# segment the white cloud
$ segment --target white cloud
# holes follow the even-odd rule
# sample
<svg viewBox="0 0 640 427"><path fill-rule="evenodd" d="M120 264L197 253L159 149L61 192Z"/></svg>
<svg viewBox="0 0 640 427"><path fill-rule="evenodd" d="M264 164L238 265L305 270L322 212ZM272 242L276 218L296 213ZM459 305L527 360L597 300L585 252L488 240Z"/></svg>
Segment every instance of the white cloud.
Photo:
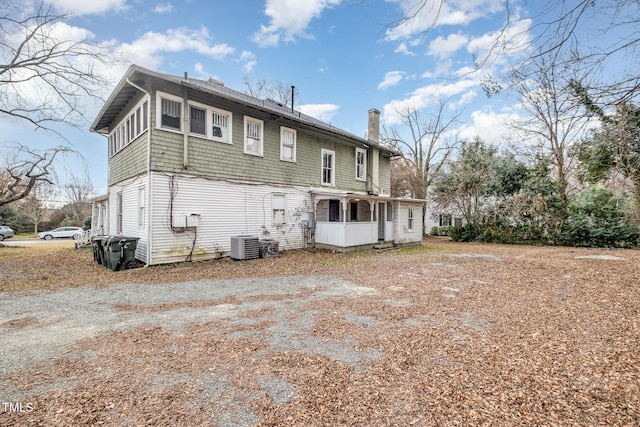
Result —
<svg viewBox="0 0 640 427"><path fill-rule="evenodd" d="M466 45L469 40L467 36L458 33L456 34L450 34L446 39L440 36L430 42L427 54L433 56L444 59L449 57L465 45Z"/></svg>
<svg viewBox="0 0 640 427"><path fill-rule="evenodd" d="M408 56L416 56L416 54L408 48L406 43L402 41L394 51L394 53L399 53Z"/></svg>
<svg viewBox="0 0 640 427"><path fill-rule="evenodd" d="M243 51L237 61L243 63L243 71L246 73L250 73L254 68L257 64L257 60L255 54L249 51Z"/></svg>
<svg viewBox="0 0 640 427"><path fill-rule="evenodd" d="M303 104L295 107L295 109L305 114L325 122L330 122L332 118L338 111L340 107L335 104Z"/></svg>
<svg viewBox="0 0 640 427"><path fill-rule="evenodd" d="M413 0L390 0L399 3L405 18L400 24L386 31L386 40L393 41L407 39L423 33L434 27L446 25L467 25L473 21L500 11L504 9L504 0L448 0L429 2L417 2Z"/></svg>
<svg viewBox="0 0 640 427"><path fill-rule="evenodd" d="M509 141L510 131L508 124L517 118L517 114L505 112L501 113L487 109L473 111L470 116L471 122L460 127L458 137L464 140L471 140L476 137L480 137L484 141L490 144L504 144Z"/></svg>
<svg viewBox="0 0 640 427"><path fill-rule="evenodd" d="M171 13L174 11L174 6L170 3L161 3L159 4L158 4L154 7L153 12L158 14Z"/></svg>
<svg viewBox="0 0 640 427"><path fill-rule="evenodd" d="M267 26L261 25L260 30L252 35L252 40L261 47L275 46L281 41L290 42L295 41L298 37L307 38L313 37L305 31L311 20L320 16L324 9L333 7L341 2L341 0L307 0L303 1L287 0L267 0L264 13L270 18L270 22Z"/></svg>
<svg viewBox="0 0 640 427"><path fill-rule="evenodd" d="M406 73L401 71L391 71L386 73L383 81L377 85L378 90L383 90L390 87L396 86L403 78Z"/></svg>
<svg viewBox="0 0 640 427"><path fill-rule="evenodd" d="M383 108L384 121L391 125L400 124L400 117L398 111L402 112L407 109L412 109L421 110L432 105L436 105L439 99L451 100L456 107L462 107L472 100L475 96L474 88L479 84L476 80L468 79L463 79L452 83L446 84L434 84L425 86L417 89L404 99L393 100L385 105Z"/></svg>
<svg viewBox="0 0 640 427"><path fill-rule="evenodd" d="M51 2L55 8L65 13L69 13L81 15L96 14L101 14L112 11L117 11L125 9L126 7L127 0L102 0L98 1L76 0L52 0Z"/></svg>
<svg viewBox="0 0 640 427"><path fill-rule="evenodd" d="M219 60L224 59L236 50L232 47L224 43L210 44L210 37L206 28L195 30L182 28L178 29L171 29L164 33L159 33L151 31L146 33L136 40L131 43L124 43L119 46L118 49L127 61L153 69L157 69L162 61L162 53L168 52L193 51L206 56Z"/></svg>

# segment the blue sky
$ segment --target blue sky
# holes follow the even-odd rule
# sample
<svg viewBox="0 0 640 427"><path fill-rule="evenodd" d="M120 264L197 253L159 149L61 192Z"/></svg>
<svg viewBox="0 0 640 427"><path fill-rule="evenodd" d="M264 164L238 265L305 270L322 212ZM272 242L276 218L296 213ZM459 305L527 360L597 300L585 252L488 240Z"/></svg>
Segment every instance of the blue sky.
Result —
<svg viewBox="0 0 640 427"><path fill-rule="evenodd" d="M464 112L458 129L463 139L478 135L490 143L502 143L506 131L500 127L514 111L513 101L499 96L486 98L479 82L487 72L500 73L508 58L513 59L526 54L525 44L531 37L533 11L526 9L536 2L512 0L508 35L518 35L509 46L508 55L490 57L481 71L473 71L473 55L484 58L505 21L503 0L447 0L439 14L439 25L425 33L433 18L433 11L423 10L419 18L395 27L387 26L407 15L412 2L407 0L293 0L231 1L175 0L165 1L127 0L103 0L96 2L81 0L52 0L55 9L72 15L58 31L70 37L88 36L93 43L106 44L123 55L128 62L166 73L216 79L237 90L244 90L243 77L280 81L298 88L297 109L357 135L364 136L369 108L382 110L382 119L389 127L398 123L394 109L407 105L427 111L434 108L439 95L449 99L450 106ZM96 194L107 192L107 147L105 138L88 132L88 124L79 130L64 127L59 130L87 160ZM55 135L33 131L26 126L3 119L0 125L5 140L12 139L43 147L66 143ZM111 76L116 83L128 67L124 65L100 71ZM87 115L93 120L100 107L87 102ZM113 88L104 88L106 97Z"/></svg>

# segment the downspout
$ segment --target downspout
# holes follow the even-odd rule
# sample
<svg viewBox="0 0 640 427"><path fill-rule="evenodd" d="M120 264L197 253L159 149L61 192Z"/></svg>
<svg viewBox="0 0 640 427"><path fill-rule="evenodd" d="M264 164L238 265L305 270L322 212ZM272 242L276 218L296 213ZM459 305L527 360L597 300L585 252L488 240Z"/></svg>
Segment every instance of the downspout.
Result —
<svg viewBox="0 0 640 427"><path fill-rule="evenodd" d="M147 237L147 254L145 267L149 267L151 263L152 249L152 241L150 233L151 227L151 220L153 208L153 192L152 190L153 182L151 174L151 134L152 130L151 121L151 93L140 86L132 82L127 77L126 81L128 84L146 94L149 106L146 119L148 124L147 129L147 179L148 199L145 225Z"/></svg>
<svg viewBox="0 0 640 427"><path fill-rule="evenodd" d="M188 109L187 88L183 86L183 168L185 171L188 167L188 120ZM186 70L184 74L184 79L187 81L188 77Z"/></svg>

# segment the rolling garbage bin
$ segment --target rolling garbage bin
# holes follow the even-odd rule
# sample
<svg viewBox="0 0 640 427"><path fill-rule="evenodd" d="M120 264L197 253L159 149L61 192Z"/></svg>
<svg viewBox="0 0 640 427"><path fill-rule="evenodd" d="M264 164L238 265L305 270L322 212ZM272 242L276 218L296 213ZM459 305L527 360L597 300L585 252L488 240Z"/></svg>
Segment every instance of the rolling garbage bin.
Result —
<svg viewBox="0 0 640 427"><path fill-rule="evenodd" d="M106 263L105 250L104 246L108 237L108 236L103 235L92 236L92 245L93 251L94 261L99 264L106 267Z"/></svg>
<svg viewBox="0 0 640 427"><path fill-rule="evenodd" d="M108 236L105 243L104 248L106 267L114 271L118 271L122 270L135 268L135 252L139 238L134 237L116 236Z"/></svg>

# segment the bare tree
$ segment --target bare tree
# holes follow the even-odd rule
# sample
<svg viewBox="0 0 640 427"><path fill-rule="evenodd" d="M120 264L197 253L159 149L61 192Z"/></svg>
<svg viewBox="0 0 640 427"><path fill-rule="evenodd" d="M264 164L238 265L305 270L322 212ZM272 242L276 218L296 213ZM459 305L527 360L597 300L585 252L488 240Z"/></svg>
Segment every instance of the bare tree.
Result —
<svg viewBox="0 0 640 427"><path fill-rule="evenodd" d="M570 181L574 171L575 163L569 152L570 147L579 142L588 123L588 118L584 107L575 96L573 87L576 81L585 80L570 68L568 62L559 61L555 52L535 59L527 69L515 69L512 76L513 86L520 99L521 111L519 120L510 124L522 137L523 141L528 143L527 147L533 147L534 151L533 155L541 155L551 160L562 201L566 205Z"/></svg>
<svg viewBox="0 0 640 427"><path fill-rule="evenodd" d="M638 60L640 56L640 3L636 0L551 0L540 3L542 7L537 15L532 16L533 27L527 30L531 37L512 32L510 27L516 14L510 0L502 0L504 19L495 33L490 47L481 54L476 53L473 59L476 67L490 69L496 59L508 57L514 39L519 49L528 48L530 61L549 55L565 58L565 62L580 63L583 71L597 76L602 70L608 71L616 70L599 84L592 87L591 94L607 101L614 110L620 104L636 98L640 89L640 77ZM404 17L390 24L391 27L418 27L423 29L423 35L427 34L441 23L445 0L416 0L403 3ZM483 79L484 90L490 95L504 90L503 77L486 75ZM530 62L525 60L521 72L528 68ZM512 66L520 67L519 63Z"/></svg>
<svg viewBox="0 0 640 427"><path fill-rule="evenodd" d="M45 211L45 203L52 193L51 185L44 183L45 184L40 183L31 191L29 195L18 201L15 205L16 211L30 222L34 228L34 236L38 234L40 225L44 219Z"/></svg>
<svg viewBox="0 0 640 427"><path fill-rule="evenodd" d="M93 187L88 177L78 178L77 176L73 175L67 184L63 187L64 194L73 216L77 217L80 221L90 214L90 200L94 192Z"/></svg>
<svg viewBox="0 0 640 427"><path fill-rule="evenodd" d="M383 142L398 149L403 153L406 160L414 170L415 176L411 190L411 196L424 199L428 197L428 191L434 176L442 167L456 144L455 137L451 129L457 122L460 115L458 111L451 112L447 107L447 100L439 98L437 108L427 115L415 108L409 107L396 111L400 118L402 127L383 127Z"/></svg>
<svg viewBox="0 0 640 427"><path fill-rule="evenodd" d="M55 13L51 6L43 1L26 1L0 0L0 118L30 124L36 130L45 130L65 139L56 125L61 124L77 127L86 122L84 101L102 102L101 94L110 84L108 78L98 72L98 66L114 65L118 60L107 47L90 43L87 36L76 39L66 39L61 37L67 15ZM23 142L6 144L2 147L5 163L0 163L0 206L27 197L37 183L52 183L55 160L65 153L74 152L67 147L57 147L46 150L37 150L31 144Z"/></svg>
<svg viewBox="0 0 640 427"><path fill-rule="evenodd" d="M53 184L55 163L56 159L74 151L67 147L57 147L46 150L35 150L19 144L14 143L0 148L4 156L0 162L0 206L12 203L28 196L37 185L44 184Z"/></svg>
<svg viewBox="0 0 640 427"><path fill-rule="evenodd" d="M84 99L99 101L105 87L109 86L109 80L97 71L97 66L113 64L117 59L106 47L89 43L88 36L77 40L60 39L61 24L69 17L64 14L56 14L45 2L33 3L9 0L0 0L0 86L0 117L7 116L28 122L38 129L52 130L52 124L62 123L77 126L86 121Z"/></svg>
<svg viewBox="0 0 640 427"><path fill-rule="evenodd" d="M263 79L259 79L253 82L247 75L243 79L245 87L245 92L254 97L261 99L270 99L283 105L287 106L291 106L294 101L299 98L299 94L298 89L291 85L287 85L280 81L270 81Z"/></svg>
<svg viewBox="0 0 640 427"><path fill-rule="evenodd" d="M422 182L413 163L404 157L398 157L391 160L390 169L391 167L390 191L392 197L416 197L416 189L422 188Z"/></svg>

